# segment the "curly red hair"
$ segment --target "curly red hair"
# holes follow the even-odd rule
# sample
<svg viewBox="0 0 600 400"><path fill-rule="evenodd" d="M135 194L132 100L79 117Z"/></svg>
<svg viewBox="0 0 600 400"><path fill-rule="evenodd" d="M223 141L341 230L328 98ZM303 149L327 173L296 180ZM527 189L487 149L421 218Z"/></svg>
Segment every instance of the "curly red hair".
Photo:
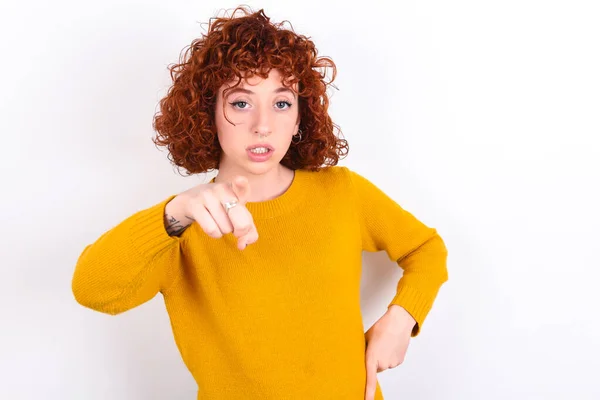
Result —
<svg viewBox="0 0 600 400"><path fill-rule="evenodd" d="M237 78L237 86L248 76L256 75L267 79L270 68L279 70L286 85L298 84L299 114L302 139L299 143L292 143L281 164L291 169L318 170L324 166L333 166L348 153L349 147L347 141L338 137L341 131L328 114L329 100L326 91L336 77L336 66L329 57L318 57L314 43L306 37L282 28L284 22L273 25L262 9L254 13L242 7L236 7L231 17L211 18L207 34L193 41L182 53L179 63L168 66L173 84L160 102L160 111L154 116L153 127L158 135L151 140L158 146L166 146L169 153L168 159L175 165L186 170L188 175L210 171L218 168L222 150L218 140L215 122L215 106L220 86ZM320 70L328 67L333 70L331 80L327 82L325 73ZM234 17L238 10L244 12L242 17Z"/></svg>

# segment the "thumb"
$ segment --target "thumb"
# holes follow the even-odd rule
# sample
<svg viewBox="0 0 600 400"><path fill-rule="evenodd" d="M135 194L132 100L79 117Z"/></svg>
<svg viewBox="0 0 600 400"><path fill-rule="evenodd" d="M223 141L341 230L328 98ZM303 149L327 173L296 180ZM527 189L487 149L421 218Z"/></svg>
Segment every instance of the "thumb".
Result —
<svg viewBox="0 0 600 400"><path fill-rule="evenodd" d="M238 203L243 205L247 202L250 195L250 188L249 183L246 177L242 176L236 176L232 182L231 187L234 193L238 199Z"/></svg>
<svg viewBox="0 0 600 400"><path fill-rule="evenodd" d="M377 361L371 357L367 357L366 364L366 379L365 396L365 400L374 400L376 390L377 380Z"/></svg>

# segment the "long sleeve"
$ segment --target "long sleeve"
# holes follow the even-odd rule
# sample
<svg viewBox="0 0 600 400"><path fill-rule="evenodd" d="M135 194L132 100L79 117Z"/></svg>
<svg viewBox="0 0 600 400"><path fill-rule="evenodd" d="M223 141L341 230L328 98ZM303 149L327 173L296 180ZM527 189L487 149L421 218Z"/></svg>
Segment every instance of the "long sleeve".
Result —
<svg viewBox="0 0 600 400"><path fill-rule="evenodd" d="M137 212L106 232L93 243L86 246L77 262L72 281L72 289L77 301L86 307L109 314L117 314L135 307L153 298L158 292L166 289L176 276L181 258L181 238L169 236L164 226L164 212L166 205L175 196L171 196L165 200L149 208Z"/></svg>
<svg viewBox="0 0 600 400"><path fill-rule="evenodd" d="M389 305L396 304L407 310L416 319L417 323L411 335L417 336L427 315L431 308L441 286L448 278L446 263L447 259L447 249L442 239L435 229L427 226L403 208L368 180L357 173L348 169L353 184L362 239L363 250L372 252L385 250L391 260L396 262L403 270L403 276L398 282L396 294Z"/></svg>

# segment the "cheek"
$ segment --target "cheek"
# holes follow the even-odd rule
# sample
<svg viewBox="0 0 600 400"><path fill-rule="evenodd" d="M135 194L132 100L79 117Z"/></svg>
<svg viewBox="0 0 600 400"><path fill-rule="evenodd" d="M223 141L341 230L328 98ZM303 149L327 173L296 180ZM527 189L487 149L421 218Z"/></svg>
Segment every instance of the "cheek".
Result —
<svg viewBox="0 0 600 400"><path fill-rule="evenodd" d="M297 123L297 115L291 113L289 114L281 116L275 120L275 125L274 127L277 132L279 132L291 135L295 134Z"/></svg>
<svg viewBox="0 0 600 400"><path fill-rule="evenodd" d="M219 106L217 106L217 111L215 117L215 124L217 132L217 136L221 147L225 152L230 152L230 149L234 148L235 143L236 131L236 127L226 120L223 114L222 108Z"/></svg>
<svg viewBox="0 0 600 400"><path fill-rule="evenodd" d="M221 148L226 152L230 152L235 149L236 142L235 137L235 132L233 132L231 128L223 127L217 131L218 138Z"/></svg>

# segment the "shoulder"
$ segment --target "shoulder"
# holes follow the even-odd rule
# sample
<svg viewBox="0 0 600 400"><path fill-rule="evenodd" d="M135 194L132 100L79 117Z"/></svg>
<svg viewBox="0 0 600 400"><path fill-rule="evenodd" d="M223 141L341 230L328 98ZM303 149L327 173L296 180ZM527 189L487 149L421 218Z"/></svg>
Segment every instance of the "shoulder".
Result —
<svg viewBox="0 0 600 400"><path fill-rule="evenodd" d="M309 174L312 174L315 179L325 180L346 179L351 171L348 167L344 166L340 166L336 165L337 166L330 166L324 167L317 171L308 171Z"/></svg>
<svg viewBox="0 0 600 400"><path fill-rule="evenodd" d="M307 179L303 180L308 183L306 189L311 192L311 196L316 197L322 196L330 198L337 198L341 196L346 199L352 199L359 195L359 191L365 184L366 179L356 172L348 167L344 166L329 166L316 171L305 171L305 175Z"/></svg>
<svg viewBox="0 0 600 400"><path fill-rule="evenodd" d="M372 181L360 173L345 166L330 166L322 169L316 172L312 172L313 176L310 180L313 181L314 188L319 187L323 187L328 192L368 198L377 197L387 197L387 195Z"/></svg>
<svg viewBox="0 0 600 400"><path fill-rule="evenodd" d="M328 166L316 171L305 171L310 181L315 185L329 187L338 187L336 188L347 186L351 184L351 177L352 171L348 167L342 166Z"/></svg>
<svg viewBox="0 0 600 400"><path fill-rule="evenodd" d="M370 180L361 174L350 168L345 166L329 166L316 171L303 170L303 175L305 179L300 180L307 185L302 185L314 200L318 198L354 200L356 203L384 201L388 201L392 199Z"/></svg>
<svg viewBox="0 0 600 400"><path fill-rule="evenodd" d="M313 171L309 172L312 181L327 185L328 186L334 185L338 188L343 187L349 190L356 190L358 188L366 186L374 186L374 184L362 174L346 166L331 166L329 167L325 167L318 171Z"/></svg>

